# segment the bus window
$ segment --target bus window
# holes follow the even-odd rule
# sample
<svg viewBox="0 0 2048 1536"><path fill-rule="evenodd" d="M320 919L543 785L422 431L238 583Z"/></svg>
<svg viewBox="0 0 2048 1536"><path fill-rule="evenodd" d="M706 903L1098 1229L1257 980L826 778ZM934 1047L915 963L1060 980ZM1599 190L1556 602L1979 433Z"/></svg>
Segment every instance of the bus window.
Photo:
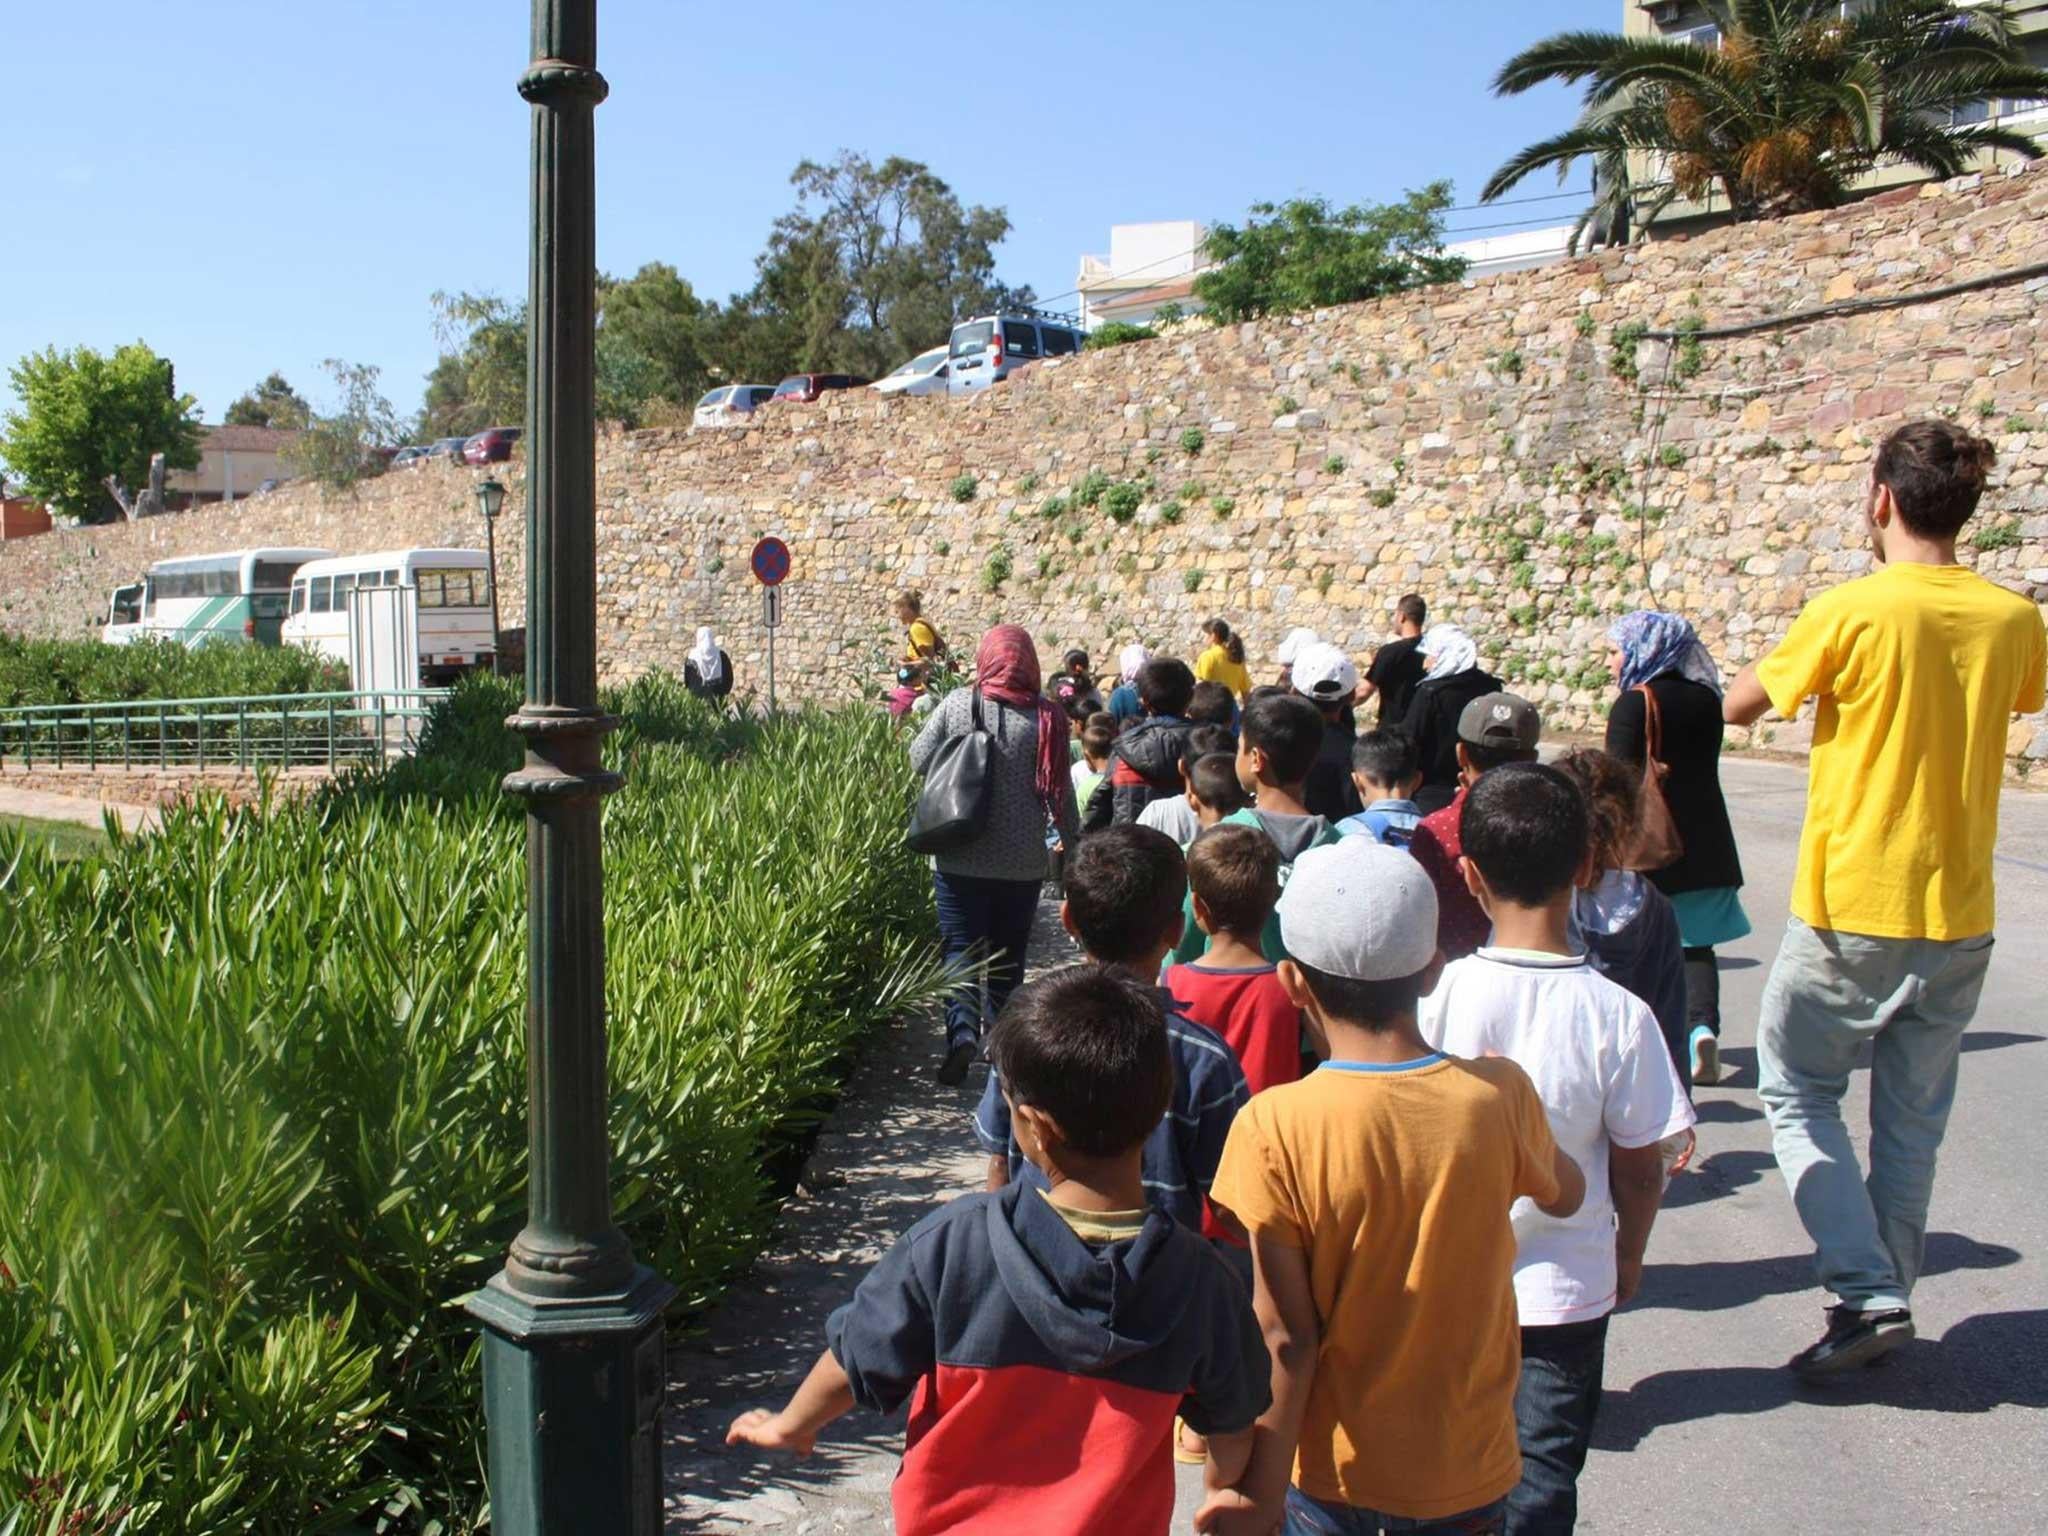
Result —
<svg viewBox="0 0 2048 1536"><path fill-rule="evenodd" d="M249 591L284 591L291 583L293 574L300 561L257 560L252 562L249 583Z"/></svg>
<svg viewBox="0 0 2048 1536"><path fill-rule="evenodd" d="M241 589L239 569L232 567L216 567L203 572L203 595L212 596L239 595Z"/></svg>
<svg viewBox="0 0 2048 1536"><path fill-rule="evenodd" d="M423 569L414 573L419 589L419 604L422 608L463 607L483 606L488 600L487 582L483 571L461 566L457 568Z"/></svg>
<svg viewBox="0 0 2048 1536"><path fill-rule="evenodd" d="M332 594L332 578L327 576L311 578L310 599L310 611L314 613L327 613L333 611Z"/></svg>
<svg viewBox="0 0 2048 1536"><path fill-rule="evenodd" d="M342 612L348 605L348 598L357 584L357 574L352 572L333 576L334 609Z"/></svg>
<svg viewBox="0 0 2048 1536"><path fill-rule="evenodd" d="M306 611L307 593L307 583L303 581L294 581L291 586L290 613L295 616Z"/></svg>
<svg viewBox="0 0 2048 1536"><path fill-rule="evenodd" d="M396 570L385 570L381 575L381 585L388 587L397 587L401 585L401 573Z"/></svg>

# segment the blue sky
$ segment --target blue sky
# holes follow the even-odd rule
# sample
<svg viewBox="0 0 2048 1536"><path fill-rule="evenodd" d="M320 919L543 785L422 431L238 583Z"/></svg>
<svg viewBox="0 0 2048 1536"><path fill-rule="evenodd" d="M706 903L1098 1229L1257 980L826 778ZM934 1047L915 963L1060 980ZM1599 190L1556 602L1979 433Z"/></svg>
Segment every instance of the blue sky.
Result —
<svg viewBox="0 0 2048 1536"><path fill-rule="evenodd" d="M791 167L847 149L923 159L968 202L1005 206L1016 228L999 252L999 274L1049 295L1071 288L1081 252L1106 250L1112 223L1171 218L1238 219L1251 201L1312 192L1343 202L1384 198L1446 176L1466 204L1502 157L1569 120L1573 104L1561 91L1496 102L1486 83L1501 60L1534 37L1572 26L1618 27L1620 0L1201 0L1138 5L789 0L703 5L667 0L603 0L599 57L613 96L598 113L600 266L618 274L663 259L712 298L746 287L769 224L792 205ZM323 405L323 357L378 364L394 405L412 411L436 352L428 298L435 289L524 290L527 145L526 110L512 90L527 53L528 7L514 0L377 0L278 4L276 0L77 0L10 8L5 138L10 194L0 220L0 367L46 345L111 347L139 337L172 359L209 421L273 367ZM1570 202L1455 213L1454 229L1570 212ZM1558 190L1548 177L1525 183L1518 197Z"/></svg>

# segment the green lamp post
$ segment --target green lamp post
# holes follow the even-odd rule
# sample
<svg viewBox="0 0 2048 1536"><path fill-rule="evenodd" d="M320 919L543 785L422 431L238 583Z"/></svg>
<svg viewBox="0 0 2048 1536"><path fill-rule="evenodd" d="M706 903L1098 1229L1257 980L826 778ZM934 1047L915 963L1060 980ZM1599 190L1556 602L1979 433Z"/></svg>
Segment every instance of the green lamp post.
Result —
<svg viewBox="0 0 2048 1536"><path fill-rule="evenodd" d="M506 488L494 478L488 478L476 486L475 495L486 530L488 558L490 602L492 621L492 673L496 675L503 673L502 656L503 641L495 548L495 524L507 495Z"/></svg>
<svg viewBox="0 0 2048 1536"><path fill-rule="evenodd" d="M596 65L595 0L533 0L533 61L518 83L532 117L529 343L527 649L525 703L507 724L525 740L525 763L503 785L527 810L529 1209L501 1270L467 1305L486 1329L483 1360L493 1524L497 1536L566 1536L569 1532L653 1536L660 1528L658 1420L664 1375L662 1312L674 1290L636 1259L612 1218L609 1196L601 802L622 780L602 767L601 740L617 723L598 708L596 684L594 478L594 109L608 91Z"/></svg>

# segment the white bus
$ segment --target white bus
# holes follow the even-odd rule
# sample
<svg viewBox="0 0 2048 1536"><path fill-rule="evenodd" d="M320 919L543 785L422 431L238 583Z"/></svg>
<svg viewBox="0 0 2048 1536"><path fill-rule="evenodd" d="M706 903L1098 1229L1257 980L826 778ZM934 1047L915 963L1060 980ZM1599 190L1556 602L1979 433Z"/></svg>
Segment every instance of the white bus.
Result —
<svg viewBox="0 0 2048 1536"><path fill-rule="evenodd" d="M347 665L351 660L351 594L359 588L413 589L417 596L417 631L421 685L440 686L467 670L491 664L495 653L488 555L483 550L416 548L322 559L306 563L293 577L282 635L284 643L308 646Z"/></svg>
<svg viewBox="0 0 2048 1536"><path fill-rule="evenodd" d="M293 573L305 562L332 554L330 550L307 548L263 548L163 560L148 567L138 593L133 585L117 588L111 596L102 639L119 645L140 638L165 638L191 646L223 640L278 645Z"/></svg>

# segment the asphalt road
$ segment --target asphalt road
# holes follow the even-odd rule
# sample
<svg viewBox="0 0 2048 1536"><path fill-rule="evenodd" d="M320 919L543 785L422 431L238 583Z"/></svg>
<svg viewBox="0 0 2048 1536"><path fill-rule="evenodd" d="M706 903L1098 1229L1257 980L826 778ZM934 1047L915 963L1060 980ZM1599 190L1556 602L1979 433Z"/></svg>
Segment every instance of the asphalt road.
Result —
<svg viewBox="0 0 2048 1536"><path fill-rule="evenodd" d="M1804 805L1804 768L1731 759L1723 775L1742 850L1753 936L1722 951L1726 1083L1699 1092L1699 1169L1676 1182L1652 1237L1642 1292L1611 1328L1604 1402L1582 1489L1580 1531L1591 1536L1703 1536L1707 1533L1806 1533L1811 1536L2048 1531L2048 1202L2043 1186L2048 1072L2048 795L2009 792L2003 797L1998 869L1999 943L1977 1018L1964 1043L1960 1088L1934 1191L1927 1270L1913 1298L1920 1337L1881 1366L1827 1390L1799 1387L1782 1363L1821 1332L1823 1296L1812 1279L1811 1248L1778 1175L1755 1086L1754 1025L1760 995L1782 932ZM1861 1152L1866 1137L1863 1072L1846 1108ZM1183 1471L1181 1529L1192 1507L1199 1474Z"/></svg>

